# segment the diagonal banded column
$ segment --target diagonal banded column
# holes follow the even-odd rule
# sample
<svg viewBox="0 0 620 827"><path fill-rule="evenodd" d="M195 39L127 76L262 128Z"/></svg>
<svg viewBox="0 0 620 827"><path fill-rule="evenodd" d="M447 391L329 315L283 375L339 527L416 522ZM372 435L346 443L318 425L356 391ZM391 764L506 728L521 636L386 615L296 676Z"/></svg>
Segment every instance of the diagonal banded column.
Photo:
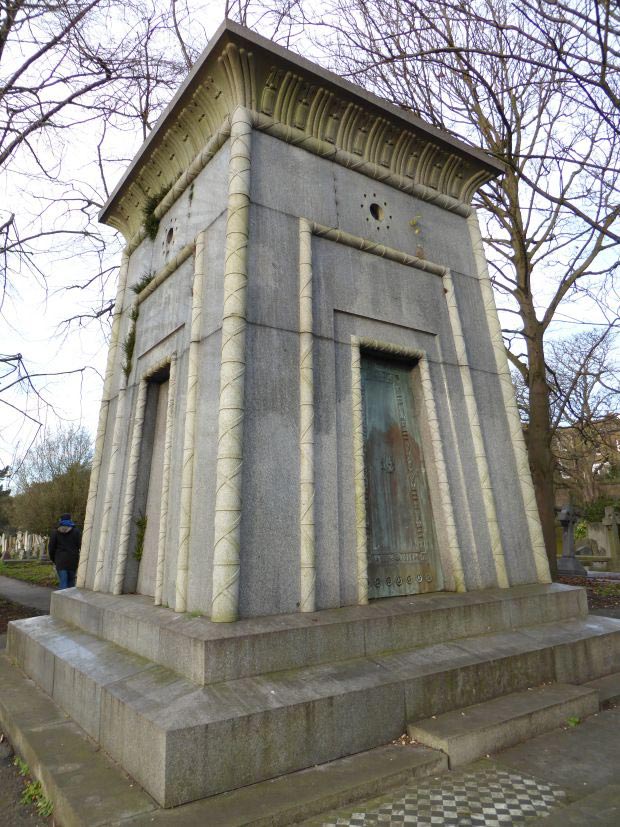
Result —
<svg viewBox="0 0 620 827"><path fill-rule="evenodd" d="M545 547L522 427L517 407L497 311L490 282L477 216L473 214L467 219L475 258L477 272L494 352L496 368L499 375L503 398L507 414L513 452L515 457L527 521L530 542L533 553L538 581L542 583L551 583L548 560Z"/></svg>
<svg viewBox="0 0 620 827"><path fill-rule="evenodd" d="M204 284L204 266L205 232L198 234L196 242L193 283L192 288L192 310L188 361L182 470L180 499L179 535L175 593L175 611L180 612L186 611L187 603L190 536L193 493L193 480L199 369L199 352L202 327L202 312ZM156 590L156 602L162 595Z"/></svg>
<svg viewBox="0 0 620 827"><path fill-rule="evenodd" d="M358 337L351 337L351 384L353 455L354 467L354 490L356 517L356 551L358 604L363 605L368 603L368 565L365 476L362 387L361 378L361 356L360 343Z"/></svg>
<svg viewBox="0 0 620 827"><path fill-rule="evenodd" d="M168 525L172 447L176 405L176 383L177 361L176 352L171 357L169 366L168 401L166 416L166 423L162 485L158 546L156 570L156 579L154 599L155 605L162 605L166 543Z"/></svg>
<svg viewBox="0 0 620 827"><path fill-rule="evenodd" d="M501 588L508 588L509 584L503 548L488 464L473 386L464 338L450 271L446 270L443 277L443 281L451 328L455 345L473 444L477 469L482 492L484 508L490 536L491 552L494 563L497 585Z"/></svg>
<svg viewBox="0 0 620 827"><path fill-rule="evenodd" d="M91 547L93 522L99 484L100 474L110 401L111 387L118 354L118 348L124 296L126 286L129 257L125 251L122 258L119 274L119 280L113 318L110 342L95 444L95 448L85 515L81 554L77 577L77 587L84 587L86 583L87 569Z"/></svg>
<svg viewBox="0 0 620 827"><path fill-rule="evenodd" d="M125 488L125 496L119 536L116 566L112 590L113 594L118 595L122 594L127 562L130 535L133 521L135 497L146 405L148 383L144 377L139 386L138 395L134 417L130 455Z"/></svg>
<svg viewBox="0 0 620 827"><path fill-rule="evenodd" d="M315 494L314 469L314 407L313 362L313 306L312 283L312 224L308 221L301 218L299 229L299 270L300 368L300 612L315 612L316 600L315 537L314 504Z"/></svg>
<svg viewBox="0 0 620 827"><path fill-rule="evenodd" d="M241 505L245 366L245 346L247 291L247 256L250 198L250 154L252 125L250 113L239 106L232 115L231 124L228 209L226 233L226 259L225 263L218 435L213 574L212 620L218 622L235 621L238 615Z"/></svg>

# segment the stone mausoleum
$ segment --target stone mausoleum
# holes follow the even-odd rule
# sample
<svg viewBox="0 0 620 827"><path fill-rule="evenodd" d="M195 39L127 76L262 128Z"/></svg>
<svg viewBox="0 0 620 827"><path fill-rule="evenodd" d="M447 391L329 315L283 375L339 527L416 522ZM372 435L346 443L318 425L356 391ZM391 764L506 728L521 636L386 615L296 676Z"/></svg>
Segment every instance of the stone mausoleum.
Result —
<svg viewBox="0 0 620 827"><path fill-rule="evenodd" d="M77 588L54 596L51 616L11 624L8 648L21 667L163 806L172 806L375 747L401 735L408 722L548 681L582 682L620 669L619 623L601 618L589 621L582 591L551 584L532 483L472 198L476 189L503 170L492 158L229 21L220 28L103 208L101 220L119 229L127 242L121 266Z"/></svg>

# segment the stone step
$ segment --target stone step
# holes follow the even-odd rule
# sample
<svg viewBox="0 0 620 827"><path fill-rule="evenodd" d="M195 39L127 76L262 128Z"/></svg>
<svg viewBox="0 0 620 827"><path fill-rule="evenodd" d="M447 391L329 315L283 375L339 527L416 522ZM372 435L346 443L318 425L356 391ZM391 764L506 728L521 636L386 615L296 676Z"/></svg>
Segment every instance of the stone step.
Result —
<svg viewBox="0 0 620 827"><path fill-rule="evenodd" d="M620 700L620 672L617 672L585 683L584 686L594 689L598 692L601 706L606 706L614 703Z"/></svg>
<svg viewBox="0 0 620 827"><path fill-rule="evenodd" d="M437 593L377 601L365 606L353 606L313 613L299 613L242 620L229 624L213 623L209 619L154 606L152 599L138 595L115 596L78 589L57 591L53 594L51 613L57 618L183 675L195 683L204 685L278 671L427 646L488 633L508 632L521 627L588 616L585 590L559 584L532 584L504 589L491 589L463 594Z"/></svg>
<svg viewBox="0 0 620 827"><path fill-rule="evenodd" d="M472 762L481 757L525 741L532 737L554 729L570 719L580 720L599 711L599 696L595 689L564 684L550 684L511 694L410 724L408 728L409 735L419 743L442 751L448 756L451 769Z"/></svg>
<svg viewBox="0 0 620 827"><path fill-rule="evenodd" d="M163 806L170 807L374 748L400 737L408 723L547 682L580 683L620 670L620 621L600 617L534 626L511 632L481 636L368 658L358 658L200 686L165 668L49 616L9 624L9 655Z"/></svg>
<svg viewBox="0 0 620 827"><path fill-rule="evenodd" d="M122 824L153 827L172 825L187 827L282 827L331 809L341 807L430 775L448 771L447 757L442 753L431 749L388 745L285 776L168 810L163 810L91 741L50 699L4 657L0 655L0 727L9 737L16 750L43 786L46 794L54 803L54 820L65 827L100 827Z"/></svg>

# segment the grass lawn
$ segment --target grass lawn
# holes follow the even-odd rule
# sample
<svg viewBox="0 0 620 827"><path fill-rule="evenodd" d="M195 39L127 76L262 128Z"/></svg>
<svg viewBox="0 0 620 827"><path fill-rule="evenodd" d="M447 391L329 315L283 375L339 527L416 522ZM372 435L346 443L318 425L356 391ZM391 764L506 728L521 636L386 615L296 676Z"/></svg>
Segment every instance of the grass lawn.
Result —
<svg viewBox="0 0 620 827"><path fill-rule="evenodd" d="M47 586L54 587L58 585L58 580L55 568L51 563L42 563L38 561L25 561L17 563L4 563L0 561L0 575L20 580L41 586Z"/></svg>

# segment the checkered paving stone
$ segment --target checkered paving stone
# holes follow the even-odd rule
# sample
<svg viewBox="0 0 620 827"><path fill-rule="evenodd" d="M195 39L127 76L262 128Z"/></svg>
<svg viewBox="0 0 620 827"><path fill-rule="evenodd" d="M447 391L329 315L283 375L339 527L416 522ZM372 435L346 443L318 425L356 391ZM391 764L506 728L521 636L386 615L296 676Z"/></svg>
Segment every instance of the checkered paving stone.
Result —
<svg viewBox="0 0 620 827"><path fill-rule="evenodd" d="M517 773L492 768L471 773L450 774L405 790L403 796L367 812L356 812L345 818L323 822L324 827L372 827L376 825L442 825L446 827L501 827L505 825L522 824L529 818L545 816L564 799L565 794L560 788Z"/></svg>

